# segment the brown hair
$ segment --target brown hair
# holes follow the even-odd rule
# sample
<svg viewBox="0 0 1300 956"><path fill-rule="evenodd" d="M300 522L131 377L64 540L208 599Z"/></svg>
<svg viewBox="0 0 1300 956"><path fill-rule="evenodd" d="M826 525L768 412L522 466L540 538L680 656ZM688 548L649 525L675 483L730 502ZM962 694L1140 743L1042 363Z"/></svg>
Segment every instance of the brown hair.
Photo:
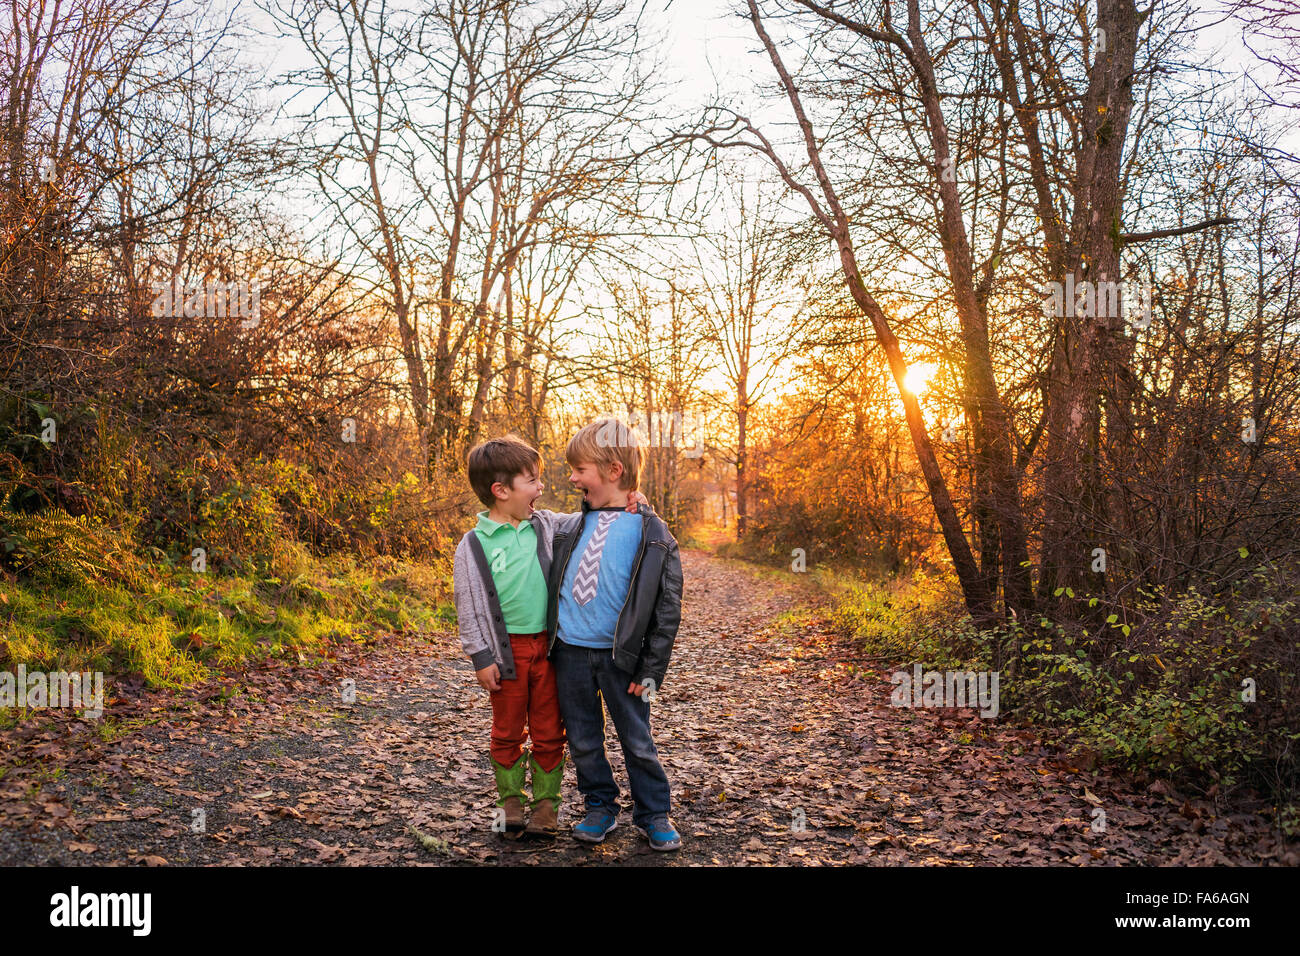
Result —
<svg viewBox="0 0 1300 956"><path fill-rule="evenodd" d="M541 459L540 453L520 437L512 434L500 438L491 439L478 444L468 452L468 479L473 491L484 505L491 507L496 501L491 489L494 483L499 482L512 488L514 479L519 475L540 473Z"/></svg>
<svg viewBox="0 0 1300 956"><path fill-rule="evenodd" d="M584 462L593 463L602 468L607 468L615 462L622 463L623 473L619 481L619 489L631 491L637 488L643 457L639 437L624 423L616 418L605 417L596 420L579 430L568 443L566 450L566 460L575 467Z"/></svg>

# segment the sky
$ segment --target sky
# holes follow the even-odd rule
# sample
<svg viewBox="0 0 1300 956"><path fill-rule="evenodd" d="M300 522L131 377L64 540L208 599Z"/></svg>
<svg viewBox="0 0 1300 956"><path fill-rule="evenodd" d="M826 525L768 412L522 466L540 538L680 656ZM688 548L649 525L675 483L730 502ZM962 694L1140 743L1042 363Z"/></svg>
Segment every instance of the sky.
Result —
<svg viewBox="0 0 1300 956"><path fill-rule="evenodd" d="M652 0L648 5L649 19L663 23L668 36L667 53L672 69L681 75L680 96L686 103L713 87L720 80L724 86L741 92L752 91L757 84L771 85L771 68L747 17L736 12L744 10L744 0ZM1187 0L1197 12L1201 27L1193 37L1196 49L1221 56L1224 67L1236 73L1247 71L1263 82L1270 68L1259 64L1245 43L1245 27L1238 21L1224 18L1224 0ZM1277 53L1278 47L1257 35L1250 40L1252 46ZM780 30L769 25L775 35Z"/></svg>

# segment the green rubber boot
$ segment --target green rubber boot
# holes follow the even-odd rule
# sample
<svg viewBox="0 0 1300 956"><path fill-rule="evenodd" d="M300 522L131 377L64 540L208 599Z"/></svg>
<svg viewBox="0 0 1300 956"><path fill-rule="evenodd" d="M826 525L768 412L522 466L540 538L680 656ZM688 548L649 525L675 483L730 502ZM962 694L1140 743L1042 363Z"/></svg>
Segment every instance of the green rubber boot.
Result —
<svg viewBox="0 0 1300 956"><path fill-rule="evenodd" d="M491 759L499 795L497 806L504 810L504 833L517 835L525 829L524 806L525 795L523 791L527 769L527 754L525 751L513 767L506 767Z"/></svg>
<svg viewBox="0 0 1300 956"><path fill-rule="evenodd" d="M532 813L525 832L527 835L554 838L558 831L558 814L564 766L564 755L551 771L544 771L530 754L530 763L532 774Z"/></svg>

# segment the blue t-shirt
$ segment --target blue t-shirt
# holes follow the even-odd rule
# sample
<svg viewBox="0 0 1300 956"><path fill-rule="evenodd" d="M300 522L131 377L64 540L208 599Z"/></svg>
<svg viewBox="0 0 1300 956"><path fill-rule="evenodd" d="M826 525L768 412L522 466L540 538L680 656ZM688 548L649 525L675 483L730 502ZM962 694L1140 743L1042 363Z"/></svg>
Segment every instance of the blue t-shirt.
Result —
<svg viewBox="0 0 1300 956"><path fill-rule="evenodd" d="M609 649L613 647L617 621L628 596L632 573L641 538L643 519L639 514L630 513L621 508L592 509L586 515L582 534L569 559L559 592L557 635L565 643L584 647ZM573 586L586 549L597 529L601 514L612 514L600 560L595 596L587 603L580 605L573 596Z"/></svg>

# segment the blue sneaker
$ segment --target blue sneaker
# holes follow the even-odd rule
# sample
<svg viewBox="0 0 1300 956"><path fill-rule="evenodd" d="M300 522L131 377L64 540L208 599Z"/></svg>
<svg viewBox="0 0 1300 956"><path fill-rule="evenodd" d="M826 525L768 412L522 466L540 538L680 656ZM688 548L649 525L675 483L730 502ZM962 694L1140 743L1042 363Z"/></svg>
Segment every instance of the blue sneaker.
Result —
<svg viewBox="0 0 1300 956"><path fill-rule="evenodd" d="M592 843L599 843L603 841L608 833L617 827L617 819L616 814L606 807L597 806L589 809L583 820L573 826L573 836L580 841Z"/></svg>
<svg viewBox="0 0 1300 956"><path fill-rule="evenodd" d="M638 825L638 830L647 837L651 848L658 851L667 851L679 849L681 845L681 838L668 817L665 815L652 818L644 826Z"/></svg>

